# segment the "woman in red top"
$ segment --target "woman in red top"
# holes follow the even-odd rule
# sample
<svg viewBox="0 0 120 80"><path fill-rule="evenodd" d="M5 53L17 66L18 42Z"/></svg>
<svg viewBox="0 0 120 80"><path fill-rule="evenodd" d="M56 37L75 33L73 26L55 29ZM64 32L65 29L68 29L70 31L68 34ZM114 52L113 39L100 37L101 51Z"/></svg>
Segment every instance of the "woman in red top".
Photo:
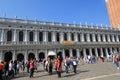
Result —
<svg viewBox="0 0 120 80"><path fill-rule="evenodd" d="M30 62L30 69L29 67L30 71L30 78L33 77L34 69L34 61L32 59Z"/></svg>
<svg viewBox="0 0 120 80"><path fill-rule="evenodd" d="M57 67L57 73L59 78L61 78L62 66L61 68L62 65L61 64L60 57L58 57L56 65Z"/></svg>

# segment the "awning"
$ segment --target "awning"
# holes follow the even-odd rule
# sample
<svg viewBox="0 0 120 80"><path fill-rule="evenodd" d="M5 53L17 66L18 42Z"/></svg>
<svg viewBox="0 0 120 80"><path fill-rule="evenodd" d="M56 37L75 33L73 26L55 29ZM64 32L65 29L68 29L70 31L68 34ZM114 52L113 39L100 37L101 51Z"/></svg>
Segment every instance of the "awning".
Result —
<svg viewBox="0 0 120 80"><path fill-rule="evenodd" d="M48 54L48 56L55 56L57 54L53 51L49 51Z"/></svg>

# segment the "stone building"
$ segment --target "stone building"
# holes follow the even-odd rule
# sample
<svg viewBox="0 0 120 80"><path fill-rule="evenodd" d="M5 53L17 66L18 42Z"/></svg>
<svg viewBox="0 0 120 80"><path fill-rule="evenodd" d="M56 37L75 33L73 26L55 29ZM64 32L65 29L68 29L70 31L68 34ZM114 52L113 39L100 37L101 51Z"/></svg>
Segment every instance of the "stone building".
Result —
<svg viewBox="0 0 120 80"><path fill-rule="evenodd" d="M72 57L72 56L81 57L89 55L93 55L97 57L101 56L106 57L111 53L113 53L113 50L119 52L120 44L120 30L118 29L114 29L107 27L106 28L101 26L95 26L72 24L61 23L53 22L37 21L18 19L4 18L0 18L0 60L5 61L14 60L18 59L19 60L27 60L32 58L41 59L46 58L49 51L53 51L58 55L62 56L64 59L66 55L67 56Z"/></svg>

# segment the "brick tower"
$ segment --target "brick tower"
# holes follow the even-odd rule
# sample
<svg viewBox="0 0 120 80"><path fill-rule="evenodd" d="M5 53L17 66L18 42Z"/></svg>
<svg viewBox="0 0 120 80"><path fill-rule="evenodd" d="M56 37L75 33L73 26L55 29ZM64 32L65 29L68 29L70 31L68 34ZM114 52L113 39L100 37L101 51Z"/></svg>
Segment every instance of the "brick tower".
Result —
<svg viewBox="0 0 120 80"><path fill-rule="evenodd" d="M120 0L106 0L106 3L109 17L110 23L112 27L112 28L116 28L120 27Z"/></svg>

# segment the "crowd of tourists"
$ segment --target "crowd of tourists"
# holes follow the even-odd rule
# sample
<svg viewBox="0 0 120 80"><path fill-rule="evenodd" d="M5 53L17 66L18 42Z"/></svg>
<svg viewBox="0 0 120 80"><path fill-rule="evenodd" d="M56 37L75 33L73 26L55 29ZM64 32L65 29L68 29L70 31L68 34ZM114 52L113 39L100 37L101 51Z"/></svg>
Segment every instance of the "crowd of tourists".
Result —
<svg viewBox="0 0 120 80"><path fill-rule="evenodd" d="M49 57L47 59L43 59L43 61L42 62L44 71L48 72L49 75L52 75L55 70L56 74L58 74L58 78L61 78L61 72L64 71L66 72L66 74L72 71L69 70L72 70L75 74L77 73L77 69L78 63L86 64L84 63L92 64L98 62L98 61L103 62L104 62L104 58L102 57L100 57L98 58L92 55L93 56L87 55L89 56L79 58L75 57L68 57L67 55L65 59L64 59L59 56L58 57L53 59ZM30 59L32 60L25 61L21 61L17 60L13 61L11 60L8 62L0 62L0 80L2 80L2 76L3 74L5 78L9 78L8 77L12 78L16 75L20 75L19 74L20 69L22 71L26 71L29 75L30 78L34 77L34 72L37 72L38 70L38 66L40 62L39 61L35 59ZM107 55L107 59L106 57L107 61L113 61L113 64L114 62L117 68L118 70L119 68L120 55L116 52L114 50L114 54L112 54L108 56ZM63 70L64 69L66 70Z"/></svg>

